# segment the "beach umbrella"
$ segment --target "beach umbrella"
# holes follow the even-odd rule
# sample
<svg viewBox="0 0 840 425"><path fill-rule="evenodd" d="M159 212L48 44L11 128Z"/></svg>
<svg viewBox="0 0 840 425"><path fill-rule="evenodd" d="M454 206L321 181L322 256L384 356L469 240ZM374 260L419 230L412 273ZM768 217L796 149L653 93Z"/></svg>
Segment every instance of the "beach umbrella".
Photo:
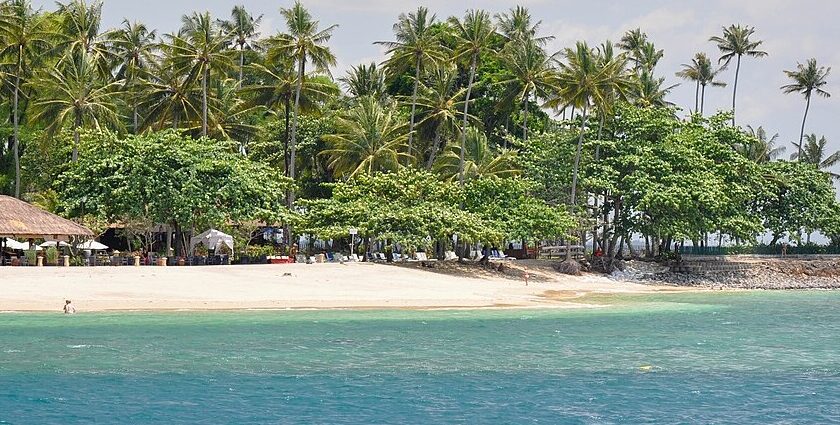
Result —
<svg viewBox="0 0 840 425"><path fill-rule="evenodd" d="M15 250L28 250L29 248L29 243L27 242L20 242L16 240L12 239L7 239L5 243L5 246L10 249Z"/></svg>
<svg viewBox="0 0 840 425"><path fill-rule="evenodd" d="M56 241L47 241L43 243L38 246L42 248L54 247L57 245L61 247L67 247L71 246L67 243L63 241L58 242Z"/></svg>
<svg viewBox="0 0 840 425"><path fill-rule="evenodd" d="M197 236L191 238L190 243L190 251L194 250L197 245L201 243L209 249L215 250L220 249L222 245L226 245L233 252L233 237L220 231L213 229L211 229Z"/></svg>
<svg viewBox="0 0 840 425"><path fill-rule="evenodd" d="M98 251L105 250L109 249L109 247L99 242L92 240L91 240L81 243L76 246L78 249L89 250L94 250Z"/></svg>

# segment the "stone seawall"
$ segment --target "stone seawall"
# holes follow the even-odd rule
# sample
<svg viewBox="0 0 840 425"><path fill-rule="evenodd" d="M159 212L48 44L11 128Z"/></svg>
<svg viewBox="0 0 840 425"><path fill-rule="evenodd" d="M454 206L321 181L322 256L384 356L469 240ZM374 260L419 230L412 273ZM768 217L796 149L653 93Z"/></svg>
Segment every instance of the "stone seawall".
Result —
<svg viewBox="0 0 840 425"><path fill-rule="evenodd" d="M686 258L679 264L672 265L669 271L644 275L638 280L644 282L696 287L752 289L840 289L840 256L817 256L780 258L751 256L730 256L726 257Z"/></svg>

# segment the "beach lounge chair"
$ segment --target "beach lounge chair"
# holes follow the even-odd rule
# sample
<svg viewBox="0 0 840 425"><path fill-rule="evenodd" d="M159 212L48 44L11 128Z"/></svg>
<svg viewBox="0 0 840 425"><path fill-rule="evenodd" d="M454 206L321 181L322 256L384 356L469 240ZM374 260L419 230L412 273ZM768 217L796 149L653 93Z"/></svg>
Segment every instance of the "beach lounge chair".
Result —
<svg viewBox="0 0 840 425"><path fill-rule="evenodd" d="M360 262L361 260L361 258L356 254L352 254L349 258L350 261L356 262Z"/></svg>
<svg viewBox="0 0 840 425"><path fill-rule="evenodd" d="M382 261L387 261L387 258L385 254L383 253L375 253L377 260Z"/></svg>
<svg viewBox="0 0 840 425"><path fill-rule="evenodd" d="M392 254L393 258L394 263L395 262L402 261L403 259L402 254L398 253L394 253Z"/></svg>
<svg viewBox="0 0 840 425"><path fill-rule="evenodd" d="M458 256L456 255L454 251L447 251L445 252L444 261L454 261L458 260Z"/></svg>
<svg viewBox="0 0 840 425"><path fill-rule="evenodd" d="M419 252L417 253L416 254L417 259L421 264L422 266L427 267L434 267L434 263L437 262L437 259L429 259L426 253L424 252Z"/></svg>

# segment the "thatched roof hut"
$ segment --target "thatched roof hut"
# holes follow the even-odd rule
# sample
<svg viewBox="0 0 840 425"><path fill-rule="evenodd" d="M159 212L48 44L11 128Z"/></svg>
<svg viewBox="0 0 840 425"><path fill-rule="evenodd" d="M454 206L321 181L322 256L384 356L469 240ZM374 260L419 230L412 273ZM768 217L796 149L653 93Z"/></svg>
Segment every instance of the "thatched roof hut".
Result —
<svg viewBox="0 0 840 425"><path fill-rule="evenodd" d="M73 236L94 237L93 232L86 227L43 210L25 202L12 197L0 195L0 238L9 238L26 239L31 238L53 240L66 240Z"/></svg>

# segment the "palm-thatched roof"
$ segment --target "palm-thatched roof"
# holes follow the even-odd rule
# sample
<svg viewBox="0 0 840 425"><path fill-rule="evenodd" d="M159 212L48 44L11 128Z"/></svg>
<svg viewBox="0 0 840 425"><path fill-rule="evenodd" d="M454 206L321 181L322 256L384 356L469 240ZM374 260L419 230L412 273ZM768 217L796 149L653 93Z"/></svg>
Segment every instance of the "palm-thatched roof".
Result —
<svg viewBox="0 0 840 425"><path fill-rule="evenodd" d="M73 236L83 236L90 237L94 236L92 231L81 225L43 210L25 202L12 197L0 195L0 237L24 239L31 238L54 240L61 240Z"/></svg>

